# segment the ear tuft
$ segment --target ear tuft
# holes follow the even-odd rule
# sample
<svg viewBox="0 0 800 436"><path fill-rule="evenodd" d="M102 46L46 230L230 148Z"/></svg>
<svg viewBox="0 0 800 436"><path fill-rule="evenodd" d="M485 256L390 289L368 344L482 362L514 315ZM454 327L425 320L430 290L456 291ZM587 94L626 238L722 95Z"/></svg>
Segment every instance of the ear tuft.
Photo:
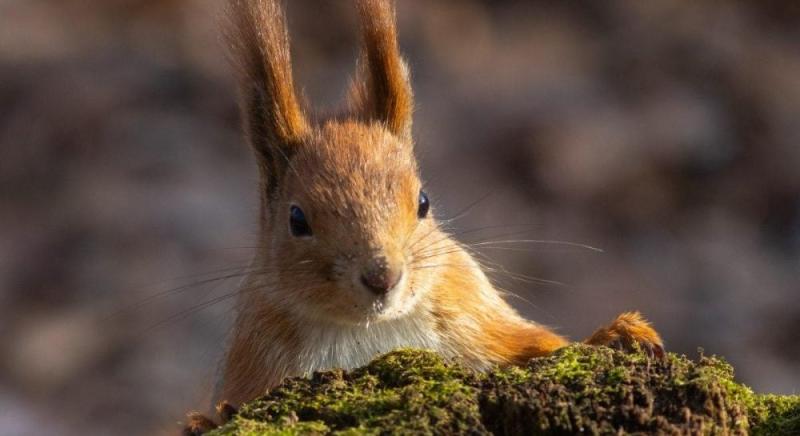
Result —
<svg viewBox="0 0 800 436"><path fill-rule="evenodd" d="M389 130L399 136L410 137L411 131L413 104L413 96L411 88L408 69L398 50L394 6L389 0L357 0L356 4L360 16L363 42L358 75L351 88L351 105L355 111L366 118L385 123Z"/></svg>
<svg viewBox="0 0 800 436"><path fill-rule="evenodd" d="M233 61L239 74L239 84L241 96L241 106L247 137L258 156L274 164L280 153L289 154L287 148L301 139L309 130L309 125L296 96L293 79L286 19L278 0L230 0L228 7L229 26L226 36L232 50Z"/></svg>

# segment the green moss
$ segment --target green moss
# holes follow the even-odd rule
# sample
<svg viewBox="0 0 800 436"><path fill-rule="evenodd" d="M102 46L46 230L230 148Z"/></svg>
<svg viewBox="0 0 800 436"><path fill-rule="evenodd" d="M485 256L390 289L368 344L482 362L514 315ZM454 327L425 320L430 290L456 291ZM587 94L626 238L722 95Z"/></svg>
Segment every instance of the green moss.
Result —
<svg viewBox="0 0 800 436"><path fill-rule="evenodd" d="M484 373L475 373L426 351L400 350L381 356L368 365L349 373L340 370L318 373L310 378L291 378L263 397L243 406L235 419L215 433L219 435L364 434L570 434L577 432L603 434L620 432L722 434L800 434L800 397L754 394L749 388L735 382L731 366L719 358L702 356L696 363L671 353L663 362L654 362L639 354L626 354L606 348L573 345L544 358L534 359L525 367L508 367Z"/></svg>
<svg viewBox="0 0 800 436"><path fill-rule="evenodd" d="M752 434L757 435L795 435L800 434L800 396L755 395L751 404L750 415L753 425Z"/></svg>
<svg viewBox="0 0 800 436"><path fill-rule="evenodd" d="M349 374L340 370L318 373L309 379L299 378L290 379L264 397L243 406L237 418L221 430L219 434L235 434L240 423L262 422L269 424L261 434L277 434L277 430L284 428L292 434L300 423L310 422L325 425L320 431L341 434L355 433L359 434L370 433L378 434L392 428L394 433L461 433L481 426L476 393L476 375L456 365L448 364L432 352L399 350L378 358L368 365Z"/></svg>
<svg viewBox="0 0 800 436"><path fill-rule="evenodd" d="M215 431L214 434L221 435L256 436L283 436L306 435L324 435L330 433L330 429L323 423L318 421L304 422L294 422L287 420L280 422L264 422L251 419L240 418Z"/></svg>

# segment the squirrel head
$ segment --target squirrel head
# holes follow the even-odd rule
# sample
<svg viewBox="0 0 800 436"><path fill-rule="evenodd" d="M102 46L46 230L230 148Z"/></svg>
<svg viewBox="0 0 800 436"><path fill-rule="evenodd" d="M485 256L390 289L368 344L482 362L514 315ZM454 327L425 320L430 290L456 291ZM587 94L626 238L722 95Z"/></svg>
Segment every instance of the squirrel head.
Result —
<svg viewBox="0 0 800 436"><path fill-rule="evenodd" d="M411 138L412 95L407 68L398 51L393 6L384 0L357 0L362 26L363 44L358 73L352 83L347 115L315 125L302 110L294 90L285 18L276 0L242 0L231 2L232 22L230 40L240 74L241 105L246 133L259 165L262 191L260 251L254 266L253 282L261 285L249 293L267 292L286 309L348 325L400 317L412 311L428 289L434 270L419 267L424 249L437 246L430 243L438 229L430 211L430 203L420 181Z"/></svg>

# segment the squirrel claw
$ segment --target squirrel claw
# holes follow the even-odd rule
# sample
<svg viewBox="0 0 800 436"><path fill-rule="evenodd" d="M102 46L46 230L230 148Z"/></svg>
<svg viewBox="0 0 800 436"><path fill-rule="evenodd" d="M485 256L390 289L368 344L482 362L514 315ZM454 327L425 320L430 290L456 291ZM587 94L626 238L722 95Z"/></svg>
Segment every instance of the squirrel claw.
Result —
<svg viewBox="0 0 800 436"><path fill-rule="evenodd" d="M218 427L216 423L207 417L198 412L193 412L187 415L189 420L187 426L183 428L182 436L200 436Z"/></svg>
<svg viewBox="0 0 800 436"><path fill-rule="evenodd" d="M215 423L213 420L198 412L192 412L187 415L188 419L188 423L182 432L182 436L200 436L225 424L231 420L239 412L235 407L226 401L222 401L216 405L216 411L219 418L220 424Z"/></svg>
<svg viewBox="0 0 800 436"><path fill-rule="evenodd" d="M220 419L221 426L225 424L232 420L236 415L239 411L233 405L226 401L222 401L216 405L216 411Z"/></svg>
<svg viewBox="0 0 800 436"><path fill-rule="evenodd" d="M662 345L656 343L640 342L636 344L638 344L640 349L644 352L649 359L654 360L663 361L665 358L665 352Z"/></svg>
<svg viewBox="0 0 800 436"><path fill-rule="evenodd" d="M661 344L650 344L649 350L649 354L653 354L649 357L652 357L660 361L661 361L665 360L666 356L665 350Z"/></svg>

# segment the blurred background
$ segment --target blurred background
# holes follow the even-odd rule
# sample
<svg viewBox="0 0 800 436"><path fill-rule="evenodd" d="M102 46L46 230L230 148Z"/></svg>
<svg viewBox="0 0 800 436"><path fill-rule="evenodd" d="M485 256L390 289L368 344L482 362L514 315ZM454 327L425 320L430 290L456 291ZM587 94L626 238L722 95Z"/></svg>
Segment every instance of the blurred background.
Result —
<svg viewBox="0 0 800 436"><path fill-rule="evenodd" d="M415 133L424 176L441 217L463 216L453 223L467 243L518 238L576 242L602 248L603 252L545 244L507 244L512 250L485 249L485 256L511 272L494 275L499 284L520 297L511 299L525 315L577 339L624 310L639 309L658 326L670 350L697 357L698 348L727 357L736 367L738 378L760 392L800 392L800 54L800 5L796 2L637 2L441 1L403 0L398 7L401 46L410 62L417 99ZM186 410L205 408L231 317L231 301L203 304L236 289L236 279L214 281L247 264L256 227L257 179L253 161L240 136L234 86L217 27L222 2L213 0L0 0L0 363L0 434L21 435L56 434L174 434ZM289 7L297 79L317 108L336 108L354 65L357 43L355 15L350 1L291 1ZM514 280L520 274L550 281Z"/></svg>

